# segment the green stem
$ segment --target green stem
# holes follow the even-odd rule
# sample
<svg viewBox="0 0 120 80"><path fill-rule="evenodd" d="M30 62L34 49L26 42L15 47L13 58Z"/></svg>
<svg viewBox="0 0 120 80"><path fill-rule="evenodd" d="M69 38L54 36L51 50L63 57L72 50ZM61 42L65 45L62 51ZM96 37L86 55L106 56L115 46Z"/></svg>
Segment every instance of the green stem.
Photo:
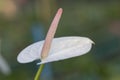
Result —
<svg viewBox="0 0 120 80"><path fill-rule="evenodd" d="M39 80L40 78L40 76L44 66L44 64L41 64L38 70L34 79L35 80Z"/></svg>

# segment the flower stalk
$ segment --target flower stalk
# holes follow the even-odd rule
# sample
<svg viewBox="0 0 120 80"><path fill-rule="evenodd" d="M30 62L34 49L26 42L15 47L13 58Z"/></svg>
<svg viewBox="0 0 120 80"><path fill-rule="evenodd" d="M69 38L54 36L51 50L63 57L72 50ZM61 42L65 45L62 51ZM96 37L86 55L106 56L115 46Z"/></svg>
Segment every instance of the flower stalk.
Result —
<svg viewBox="0 0 120 80"><path fill-rule="evenodd" d="M44 65L45 64L41 64L35 76L34 80L39 80L40 78L40 76L42 72Z"/></svg>

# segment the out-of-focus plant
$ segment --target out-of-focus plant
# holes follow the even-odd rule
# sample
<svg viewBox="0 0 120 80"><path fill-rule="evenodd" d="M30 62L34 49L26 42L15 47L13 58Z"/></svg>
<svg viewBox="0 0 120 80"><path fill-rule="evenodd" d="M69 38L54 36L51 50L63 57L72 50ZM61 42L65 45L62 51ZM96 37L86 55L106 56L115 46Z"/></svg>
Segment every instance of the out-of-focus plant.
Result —
<svg viewBox="0 0 120 80"><path fill-rule="evenodd" d="M8 75L12 72L11 71L10 67L7 62L3 57L1 54L1 39L0 42L0 70L3 74Z"/></svg>
<svg viewBox="0 0 120 80"><path fill-rule="evenodd" d="M3 13L4 16L8 18L11 17L13 17L17 11L17 7L14 2L13 0L0 0L0 13Z"/></svg>

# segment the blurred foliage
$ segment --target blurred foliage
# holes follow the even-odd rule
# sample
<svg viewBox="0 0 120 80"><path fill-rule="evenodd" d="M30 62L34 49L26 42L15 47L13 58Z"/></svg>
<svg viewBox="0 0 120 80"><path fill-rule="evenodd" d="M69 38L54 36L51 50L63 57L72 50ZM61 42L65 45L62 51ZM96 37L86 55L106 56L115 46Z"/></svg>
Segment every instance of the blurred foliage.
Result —
<svg viewBox="0 0 120 80"><path fill-rule="evenodd" d="M119 70L120 64L120 33L119 31L116 35L115 31L111 31L111 29L114 30L120 29L120 25L117 27L114 26L115 22L119 22L117 23L120 24L120 1L116 0L105 0L107 1L101 0L90 0L92 1L86 0L20 0L15 0L14 5L15 9L8 9L13 7L7 7L7 10L6 7L8 2L7 0L3 3L2 0L1 0L2 6L0 3L0 37L2 41L2 55L5 57L9 64L12 69L12 74L8 76L6 76L1 73L0 74L0 80L33 80L33 78L37 69L36 63L35 62L27 64L19 64L16 60L16 58L18 54L23 48L32 43L33 43L33 40L31 30L32 25L36 23L40 23L40 24L44 25L45 31L46 34L52 19L55 13L59 7L63 7L64 11L55 37L66 36L85 36L89 37L96 43L93 48L91 52L87 54L80 57L70 59L62 61L56 62L51 63L53 72L54 80L108 80L120 80L120 68ZM9 10L12 12L9 14ZM5 7L5 8L3 8L3 4ZM13 0L8 0L11 1Z"/></svg>

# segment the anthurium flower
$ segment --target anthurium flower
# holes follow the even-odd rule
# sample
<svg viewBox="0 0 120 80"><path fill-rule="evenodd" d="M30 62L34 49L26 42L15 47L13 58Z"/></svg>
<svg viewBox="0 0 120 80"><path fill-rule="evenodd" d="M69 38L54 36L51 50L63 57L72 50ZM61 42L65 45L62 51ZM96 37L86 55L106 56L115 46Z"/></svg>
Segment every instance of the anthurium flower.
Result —
<svg viewBox="0 0 120 80"><path fill-rule="evenodd" d="M22 51L20 53L17 58L18 62L23 63L28 63L38 59L42 60L41 61L41 62L37 64L41 64L45 63L50 62L61 60L62 60L78 56L82 55L86 53L91 49L93 41L86 37L73 36L65 37L53 38L57 28L60 18L62 14L62 9L60 8L57 13L54 19L53 20L53 21L48 32L45 40L37 42L33 44L32 44L26 48Z"/></svg>

